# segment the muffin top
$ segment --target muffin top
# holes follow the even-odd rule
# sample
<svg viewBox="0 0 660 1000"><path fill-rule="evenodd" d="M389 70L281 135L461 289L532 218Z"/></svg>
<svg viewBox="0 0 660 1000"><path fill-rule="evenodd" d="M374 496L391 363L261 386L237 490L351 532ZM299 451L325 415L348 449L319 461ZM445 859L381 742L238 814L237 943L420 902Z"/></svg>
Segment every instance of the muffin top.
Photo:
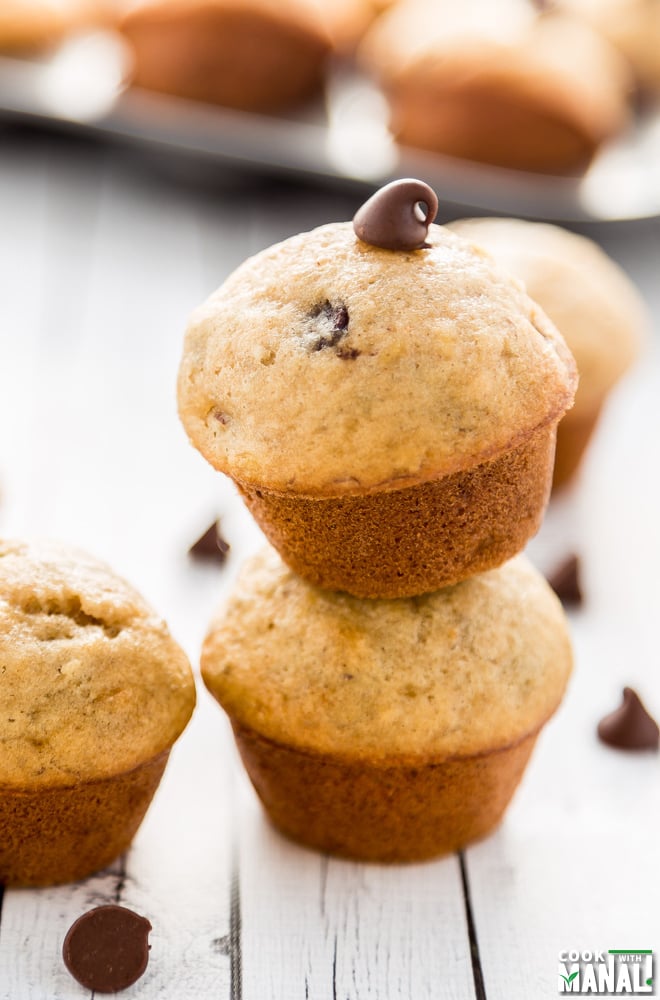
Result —
<svg viewBox="0 0 660 1000"><path fill-rule="evenodd" d="M104 565L85 554L52 542L36 543L1 540L0 553L0 785L25 788L64 786L117 774L133 768L166 750L182 732L194 708L195 683L186 656L139 594Z"/></svg>
<svg viewBox="0 0 660 1000"><path fill-rule="evenodd" d="M558 419L572 403L576 381L574 360L551 322L515 280L497 266L491 257L441 226L431 226L425 249L400 251L377 248L357 239L350 223L335 223L293 237L245 261L192 317L186 336L178 386L180 416L191 440L212 465L242 483L310 496L340 495L403 487L469 468L521 444L538 427Z"/></svg>
<svg viewBox="0 0 660 1000"><path fill-rule="evenodd" d="M571 669L571 651L563 610L553 591L523 556L453 587L411 599L362 601L345 594L318 590L293 574L269 548L246 563L234 593L213 622L202 649L202 672L205 683L233 720L270 739L301 750L369 760L435 759L479 753L511 745L544 723L559 704Z"/></svg>
<svg viewBox="0 0 660 1000"><path fill-rule="evenodd" d="M556 325L575 357L580 378L573 415L577 416L594 408L636 357L648 324L645 308L638 292L622 269L592 240L553 225L512 219L485 218L460 220L450 225L453 230L492 253L499 263L524 282L527 292L542 308Z"/></svg>

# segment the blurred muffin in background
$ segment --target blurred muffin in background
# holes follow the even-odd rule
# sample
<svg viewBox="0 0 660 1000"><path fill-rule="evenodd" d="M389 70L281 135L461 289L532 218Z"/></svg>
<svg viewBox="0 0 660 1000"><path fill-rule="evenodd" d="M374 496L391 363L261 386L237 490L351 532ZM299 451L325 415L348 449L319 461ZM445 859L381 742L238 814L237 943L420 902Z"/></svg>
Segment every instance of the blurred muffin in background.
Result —
<svg viewBox="0 0 660 1000"><path fill-rule="evenodd" d="M638 292L622 269L594 241L556 226L511 219L462 219L448 227L494 255L498 262L523 281L530 297L540 305L561 332L577 362L579 381L574 406L559 423L553 484L556 488L571 479L578 468L608 394L639 353L648 324L645 307Z"/></svg>
<svg viewBox="0 0 660 1000"><path fill-rule="evenodd" d="M97 10L93 0L0 0L0 52L22 54L40 51L58 43L68 34L75 30L96 23Z"/></svg>
<svg viewBox="0 0 660 1000"><path fill-rule="evenodd" d="M495 5L484 0L467 0L459 6L446 0L403 0L377 20L359 49L360 64L380 81L390 101L393 133L400 142L465 159L524 170L557 174L579 174L586 168L601 144L624 129L628 120L627 98L632 83L626 62L614 48L583 21L552 12L540 14L529 0L509 0Z"/></svg>
<svg viewBox="0 0 660 1000"><path fill-rule="evenodd" d="M135 62L134 85L182 97L257 112L273 111L307 98L320 88L332 42L321 8L314 0L290 0L285 4L272 0L134 0L119 20L119 27L132 46Z"/></svg>
<svg viewBox="0 0 660 1000"><path fill-rule="evenodd" d="M558 0L560 7L573 14L583 17L597 30L619 49L629 62L641 90L656 92L660 91L660 4L655 0Z"/></svg>
<svg viewBox="0 0 660 1000"><path fill-rule="evenodd" d="M339 55L351 55L377 15L377 10L369 0L314 0L318 5L325 23L332 42L333 51Z"/></svg>

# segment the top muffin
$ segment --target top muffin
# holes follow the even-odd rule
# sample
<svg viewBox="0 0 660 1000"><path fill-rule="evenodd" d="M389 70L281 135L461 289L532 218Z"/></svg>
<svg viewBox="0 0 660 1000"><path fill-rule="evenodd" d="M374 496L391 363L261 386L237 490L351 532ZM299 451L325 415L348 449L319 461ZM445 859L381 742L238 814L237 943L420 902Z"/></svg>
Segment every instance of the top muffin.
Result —
<svg viewBox="0 0 660 1000"><path fill-rule="evenodd" d="M349 223L327 225L284 241L245 261L193 315L186 336L178 386L180 415L192 442L212 465L241 483L310 496L332 496L403 487L458 472L499 455L525 441L539 427L552 423L571 405L576 381L574 361L560 335L515 279L500 270L489 255L440 226L431 225L425 249L393 252L359 241Z"/></svg>

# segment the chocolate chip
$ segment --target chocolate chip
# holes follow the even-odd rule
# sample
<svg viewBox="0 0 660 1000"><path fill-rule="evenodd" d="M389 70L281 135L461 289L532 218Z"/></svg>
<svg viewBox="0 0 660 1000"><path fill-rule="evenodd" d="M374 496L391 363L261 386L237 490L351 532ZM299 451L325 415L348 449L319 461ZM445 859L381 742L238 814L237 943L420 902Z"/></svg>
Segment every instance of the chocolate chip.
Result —
<svg viewBox="0 0 660 1000"><path fill-rule="evenodd" d="M428 248L426 242L429 227L436 217L438 209L438 200L434 191L424 182L414 179L402 179L391 183L380 189L360 207L353 220L354 230L359 239L373 246L393 250L411 250Z"/></svg>
<svg viewBox="0 0 660 1000"><path fill-rule="evenodd" d="M63 960L69 972L83 987L102 993L116 993L130 986L140 978L147 968L149 953L148 935L152 928L149 920L124 907L112 904L98 907L87 912L77 919L68 931L63 944Z"/></svg>
<svg viewBox="0 0 660 1000"><path fill-rule="evenodd" d="M355 348L339 347L336 352L337 357L343 360L354 360L360 356L361 352Z"/></svg>
<svg viewBox="0 0 660 1000"><path fill-rule="evenodd" d="M193 558L203 560L211 560L223 564L226 560L227 554L230 549L229 543L223 538L220 528L220 523L217 519L198 539L189 549L189 555Z"/></svg>
<svg viewBox="0 0 660 1000"><path fill-rule="evenodd" d="M347 307L343 304L333 305L328 299L312 308L309 314L312 321L311 328L305 338L306 343L310 350L314 352L330 347L334 347L347 335L349 322L349 315Z"/></svg>
<svg viewBox="0 0 660 1000"><path fill-rule="evenodd" d="M569 606L580 606L583 602L583 597L580 585L580 565L578 557L573 554L560 564L548 578L548 582L563 604Z"/></svg>
<svg viewBox="0 0 660 1000"><path fill-rule="evenodd" d="M597 728L598 735L602 742L619 749L631 750L658 749L660 738L660 730L654 719L648 713L636 692L626 686L623 690L623 701L621 706L601 720Z"/></svg>

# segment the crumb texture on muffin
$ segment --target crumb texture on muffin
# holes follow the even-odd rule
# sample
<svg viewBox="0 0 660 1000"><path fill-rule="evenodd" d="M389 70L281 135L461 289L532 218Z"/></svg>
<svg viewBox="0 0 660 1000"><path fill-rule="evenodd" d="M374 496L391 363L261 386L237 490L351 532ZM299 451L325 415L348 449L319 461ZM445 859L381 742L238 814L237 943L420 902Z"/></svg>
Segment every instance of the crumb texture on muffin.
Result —
<svg viewBox="0 0 660 1000"><path fill-rule="evenodd" d="M34 543L0 540L0 787L28 789L51 788L107 778L130 770L167 751L186 725L195 704L194 680L186 656L170 635L167 628L135 590L103 564L81 552L50 542Z"/></svg>
<svg viewBox="0 0 660 1000"><path fill-rule="evenodd" d="M279 744L315 754L374 762L410 763L483 753L510 746L538 729L558 707L570 672L572 659L566 624L560 603L547 584L524 557L440 591L410 599L362 601L345 594L322 591L302 581L286 568L273 550L266 549L246 564L233 595L214 620L202 650L202 673L206 684L235 723Z"/></svg>
<svg viewBox="0 0 660 1000"><path fill-rule="evenodd" d="M179 377L179 412L191 441L212 465L243 484L313 496L338 495L399 488L457 472L503 453L523 442L539 427L556 421L572 402L576 380L573 358L550 321L491 257L438 225L430 228L427 250L397 252L370 247L356 238L349 223L339 223L296 236L247 260L192 317L187 333Z"/></svg>

